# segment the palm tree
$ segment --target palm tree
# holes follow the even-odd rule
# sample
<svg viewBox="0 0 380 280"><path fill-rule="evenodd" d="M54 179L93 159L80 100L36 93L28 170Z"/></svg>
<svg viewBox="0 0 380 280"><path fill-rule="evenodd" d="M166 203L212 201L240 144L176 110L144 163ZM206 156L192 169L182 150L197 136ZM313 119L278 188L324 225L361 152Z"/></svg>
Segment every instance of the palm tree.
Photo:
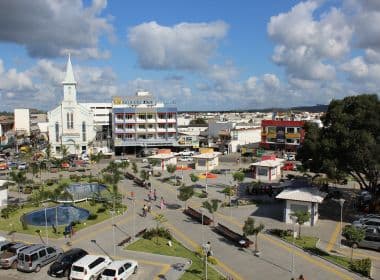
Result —
<svg viewBox="0 0 380 280"><path fill-rule="evenodd" d="M193 187L189 186L183 186L178 189L179 190L178 199L185 202L185 210L187 207L186 202L194 195L194 191Z"/></svg>
<svg viewBox="0 0 380 280"><path fill-rule="evenodd" d="M24 171L20 171L18 172L12 171L10 174L11 180L15 182L17 184L18 188L18 191L20 194L21 188L26 182L27 180L27 178ZM19 199L20 201L20 196Z"/></svg>
<svg viewBox="0 0 380 280"><path fill-rule="evenodd" d="M49 144L51 143L47 144L45 154L46 152L46 156L47 160L50 160L51 156L51 144Z"/></svg>
<svg viewBox="0 0 380 280"><path fill-rule="evenodd" d="M310 220L310 213L307 211L295 211L295 212L290 214L290 216L292 216L296 218L296 221L299 225L298 238L301 238L301 227L302 225Z"/></svg>
<svg viewBox="0 0 380 280"><path fill-rule="evenodd" d="M195 184L198 180L199 182L199 177L197 176L193 173L192 173L190 174L189 174L191 181Z"/></svg>
<svg viewBox="0 0 380 280"><path fill-rule="evenodd" d="M244 224L243 229L243 233L247 236L254 235L255 237L255 254L257 254L259 253L258 248L258 234L264 229L264 225L262 224L256 227L255 225L255 221L253 218L249 217L248 217Z"/></svg>
<svg viewBox="0 0 380 280"><path fill-rule="evenodd" d="M111 186L111 189L108 189L110 192L112 196L113 202L113 211L115 211L116 207L116 200L119 196L118 188L118 184L122 179L122 174L118 168L118 164L117 164L113 161L111 161L107 167L102 171L103 173L103 179L106 184Z"/></svg>
<svg viewBox="0 0 380 280"><path fill-rule="evenodd" d="M220 200L216 199L211 199L211 201L209 201L207 200L202 203L202 206L209 211L209 212L213 217L213 223L215 226L215 217L214 213L217 211L219 206Z"/></svg>
<svg viewBox="0 0 380 280"><path fill-rule="evenodd" d="M138 172L137 164L134 162L132 164L132 169L133 173L137 174Z"/></svg>

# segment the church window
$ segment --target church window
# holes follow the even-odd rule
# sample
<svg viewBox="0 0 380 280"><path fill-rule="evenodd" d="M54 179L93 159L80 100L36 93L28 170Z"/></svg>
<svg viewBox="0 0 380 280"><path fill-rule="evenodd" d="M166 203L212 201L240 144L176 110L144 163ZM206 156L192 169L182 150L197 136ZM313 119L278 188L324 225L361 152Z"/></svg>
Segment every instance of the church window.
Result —
<svg viewBox="0 0 380 280"><path fill-rule="evenodd" d="M74 125L74 120L73 122L74 117L73 119L73 113L71 113L71 121L70 126L71 124L71 129L73 129Z"/></svg>
<svg viewBox="0 0 380 280"><path fill-rule="evenodd" d="M55 124L55 136L56 142L59 142L59 124L57 121Z"/></svg>
<svg viewBox="0 0 380 280"><path fill-rule="evenodd" d="M82 141L85 142L86 140L86 123L84 122L82 122Z"/></svg>
<svg viewBox="0 0 380 280"><path fill-rule="evenodd" d="M71 113L67 112L67 127L69 130L70 126L70 114Z"/></svg>

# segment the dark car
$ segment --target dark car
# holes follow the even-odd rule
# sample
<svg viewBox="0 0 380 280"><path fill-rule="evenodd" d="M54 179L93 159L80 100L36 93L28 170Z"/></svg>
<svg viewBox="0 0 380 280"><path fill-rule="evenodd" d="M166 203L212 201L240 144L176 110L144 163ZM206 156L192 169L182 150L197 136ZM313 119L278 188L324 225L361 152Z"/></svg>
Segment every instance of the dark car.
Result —
<svg viewBox="0 0 380 280"><path fill-rule="evenodd" d="M71 267L72 264L83 257L88 254L85 250L78 248L73 248L63 253L50 267L48 271L49 276L61 277L65 276L65 277L69 276Z"/></svg>

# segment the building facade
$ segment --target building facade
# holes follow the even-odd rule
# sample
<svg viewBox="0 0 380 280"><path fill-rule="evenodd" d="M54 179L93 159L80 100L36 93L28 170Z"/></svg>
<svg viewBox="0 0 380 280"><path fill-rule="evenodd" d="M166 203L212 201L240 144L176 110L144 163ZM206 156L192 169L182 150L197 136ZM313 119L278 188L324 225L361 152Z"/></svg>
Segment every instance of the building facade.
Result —
<svg viewBox="0 0 380 280"><path fill-rule="evenodd" d="M267 149L276 150L280 150L290 152L295 152L299 146L303 143L305 134L305 132L303 128L305 124L305 121L279 120L262 120L261 127L261 141L260 146Z"/></svg>
<svg viewBox="0 0 380 280"><path fill-rule="evenodd" d="M77 103L76 83L74 76L70 56L69 56L67 64L65 80L62 82L63 88L63 99L60 105L54 109L48 112L48 118L49 122L48 126L49 142L51 145L51 154L54 156L62 156L64 149L66 154L78 154L88 151L89 145L95 138L96 134L94 123L94 116L92 110L81 104Z"/></svg>
<svg viewBox="0 0 380 280"><path fill-rule="evenodd" d="M176 146L178 142L177 115L177 110L176 105L157 101L149 92L143 91L138 91L134 97L128 97L124 100L118 97L113 99L112 114L112 128L115 153L118 154L125 152L131 147L135 148L164 147L169 147Z"/></svg>

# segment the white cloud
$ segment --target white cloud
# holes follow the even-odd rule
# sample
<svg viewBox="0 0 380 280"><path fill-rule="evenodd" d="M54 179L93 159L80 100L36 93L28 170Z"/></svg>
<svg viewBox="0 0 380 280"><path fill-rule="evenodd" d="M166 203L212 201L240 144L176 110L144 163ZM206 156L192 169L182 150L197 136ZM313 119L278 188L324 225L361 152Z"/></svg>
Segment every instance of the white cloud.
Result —
<svg viewBox="0 0 380 280"><path fill-rule="evenodd" d="M129 45L137 52L139 65L146 69L183 69L188 70L201 69L207 66L208 62L215 52L219 41L227 34L228 25L221 21L206 23L182 23L172 26L163 26L153 21L135 26L129 29L128 34L128 39Z"/></svg>
<svg viewBox="0 0 380 280"><path fill-rule="evenodd" d="M59 1L41 0L19 0L17 1L0 1L0 41L15 43L25 46L29 54L34 57L53 57L65 55L70 51L75 54L79 54L84 58L103 58L109 56L109 52L98 49L99 36L108 35L112 40L113 36L113 27L109 19L100 15L107 5L107 0L94 0L90 6L85 7L82 0L63 0Z"/></svg>

